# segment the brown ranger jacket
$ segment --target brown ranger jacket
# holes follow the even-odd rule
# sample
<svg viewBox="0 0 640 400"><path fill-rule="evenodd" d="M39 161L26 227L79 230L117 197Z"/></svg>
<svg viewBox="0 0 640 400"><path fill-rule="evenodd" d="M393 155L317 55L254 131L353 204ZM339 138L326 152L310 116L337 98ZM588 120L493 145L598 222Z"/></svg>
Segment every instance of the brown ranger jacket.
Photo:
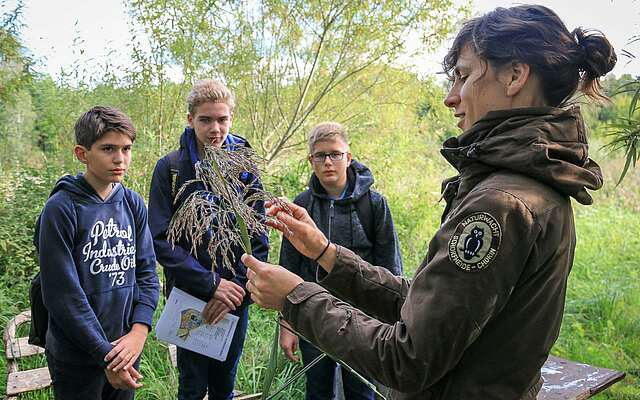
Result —
<svg viewBox="0 0 640 400"><path fill-rule="evenodd" d="M300 333L324 351L394 389L393 399L534 399L542 384L540 369L558 335L562 319L567 280L574 256L575 230L570 197L585 205L593 202L586 189L596 190L602 186L602 176L598 165L588 158L588 147L580 111L575 109L531 108L491 112L460 136L446 141L441 153L459 172L459 176L444 182L443 195L447 202L441 226L429 244L427 256L410 281L370 265L345 248L338 247L337 260L330 275L319 270L319 284L304 282L288 295L283 312L284 318Z"/></svg>

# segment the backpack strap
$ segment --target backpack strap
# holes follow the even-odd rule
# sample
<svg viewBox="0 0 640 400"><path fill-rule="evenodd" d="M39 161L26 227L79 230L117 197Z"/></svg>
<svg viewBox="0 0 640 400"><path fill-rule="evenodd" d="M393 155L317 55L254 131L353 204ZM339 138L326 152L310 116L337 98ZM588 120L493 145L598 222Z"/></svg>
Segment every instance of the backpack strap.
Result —
<svg viewBox="0 0 640 400"><path fill-rule="evenodd" d="M170 172L170 176L171 194L172 200L174 200L178 190L177 185L178 172L179 172L178 168L178 164L179 150L174 150L168 154L167 158L169 162Z"/></svg>
<svg viewBox="0 0 640 400"><path fill-rule="evenodd" d="M363 227L365 234L367 238L371 244L375 244L375 222L374 218L372 197L371 190L369 190L355 202L355 206L356 212L361 223Z"/></svg>
<svg viewBox="0 0 640 400"><path fill-rule="evenodd" d="M139 221L136 219L136 215L134 211L134 202L132 197L129 197L133 195L131 191L127 188L123 186L122 187L124 193L123 197L128 206L131 211L133 217L134 223L135 225L136 223L136 228Z"/></svg>
<svg viewBox="0 0 640 400"><path fill-rule="evenodd" d="M31 320L28 337L28 343L37 346L44 348L46 344L46 333L48 329L48 310L44 304L41 286L40 268L30 283L29 292ZM39 237L41 214L37 218L34 231L33 242L36 252L36 256L39 256Z"/></svg>
<svg viewBox="0 0 640 400"><path fill-rule="evenodd" d="M179 189L178 186L178 180L179 170L178 166L179 162L179 150L173 150L166 156L169 163L170 175L170 183L171 203L172 207L175 207L175 198ZM162 286L162 294L165 299L168 298L167 291L167 287L166 276L163 274L161 278Z"/></svg>

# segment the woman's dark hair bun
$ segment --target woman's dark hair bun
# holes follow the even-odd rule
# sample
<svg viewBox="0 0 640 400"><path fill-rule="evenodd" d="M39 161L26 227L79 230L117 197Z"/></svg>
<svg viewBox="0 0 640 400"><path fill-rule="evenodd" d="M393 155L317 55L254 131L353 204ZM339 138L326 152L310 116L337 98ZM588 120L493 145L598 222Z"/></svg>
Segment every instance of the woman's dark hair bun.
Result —
<svg viewBox="0 0 640 400"><path fill-rule="evenodd" d="M557 14L549 8L538 5L520 5L507 8L499 7L485 15L468 20L459 32L443 62L444 70L450 74L454 71L458 57L467 44L482 59L488 61L494 68L518 62L527 63L540 80L542 92L548 105L556 107L566 105L579 90L589 97L598 100L606 99L599 82L599 78L612 70L616 63L617 59L614 49L601 31L578 28L570 32Z"/></svg>
<svg viewBox="0 0 640 400"><path fill-rule="evenodd" d="M583 55L583 61L579 67L585 74L584 79L586 81L598 78L610 72L615 66L617 61L617 57L613 47L604 35L600 31L594 30L585 30L579 27L572 32Z"/></svg>

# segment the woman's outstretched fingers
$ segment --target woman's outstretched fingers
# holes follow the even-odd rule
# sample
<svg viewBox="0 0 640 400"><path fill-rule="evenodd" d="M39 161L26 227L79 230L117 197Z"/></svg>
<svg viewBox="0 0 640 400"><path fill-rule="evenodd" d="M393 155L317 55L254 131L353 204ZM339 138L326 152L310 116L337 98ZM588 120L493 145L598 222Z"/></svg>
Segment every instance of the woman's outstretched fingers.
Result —
<svg viewBox="0 0 640 400"><path fill-rule="evenodd" d="M292 206L298 207L285 197L279 197L279 198L265 202L266 212L267 216L273 216L279 212L282 211L287 213L291 212Z"/></svg>
<svg viewBox="0 0 640 400"><path fill-rule="evenodd" d="M300 219L295 216L284 213L278 213L276 217L279 223L285 225L288 231L281 230L289 241L299 252L305 256L314 259L322 250L327 242L325 235L319 230L313 221L308 215L304 209L302 209L302 215Z"/></svg>
<svg viewBox="0 0 640 400"><path fill-rule="evenodd" d="M305 208L291 202L285 198L279 198L274 201L269 201L265 204L266 208L266 212L267 216L272 217L276 217L279 215L289 215L298 220L302 221L308 219L310 220L309 216Z"/></svg>

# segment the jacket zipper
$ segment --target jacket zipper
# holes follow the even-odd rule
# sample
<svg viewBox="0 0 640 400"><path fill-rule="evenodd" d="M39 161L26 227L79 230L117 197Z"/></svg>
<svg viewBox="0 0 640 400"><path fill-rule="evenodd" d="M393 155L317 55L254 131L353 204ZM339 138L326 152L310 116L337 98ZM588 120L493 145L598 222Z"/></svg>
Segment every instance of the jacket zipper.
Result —
<svg viewBox="0 0 640 400"><path fill-rule="evenodd" d="M328 240L331 241L332 239L332 229L334 217L334 200L331 200L330 202L329 213L329 217L328 236Z"/></svg>
<svg viewBox="0 0 640 400"><path fill-rule="evenodd" d="M346 309L346 317L344 321L337 331L337 335L343 335L346 331L348 326L351 322L352 318L352 314L351 310ZM329 215L328 238L331 242L331 236L333 224L334 216L334 202L333 198L330 202L329 211Z"/></svg>

